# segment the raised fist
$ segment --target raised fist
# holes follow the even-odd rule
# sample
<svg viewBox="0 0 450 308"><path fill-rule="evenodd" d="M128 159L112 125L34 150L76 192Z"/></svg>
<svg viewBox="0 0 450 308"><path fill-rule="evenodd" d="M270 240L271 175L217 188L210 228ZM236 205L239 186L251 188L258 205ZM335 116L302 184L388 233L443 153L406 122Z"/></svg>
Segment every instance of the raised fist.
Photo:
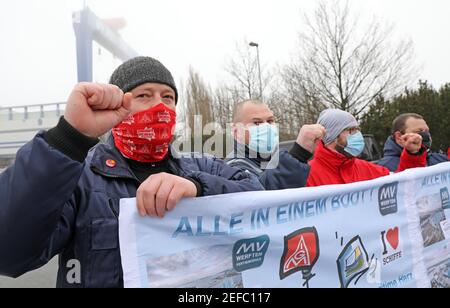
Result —
<svg viewBox="0 0 450 308"><path fill-rule="evenodd" d="M415 154L419 152L421 150L422 146L422 141L423 141L422 137L418 134L413 133L410 133L406 134L401 137L405 145L405 149L407 149L409 153Z"/></svg>
<svg viewBox="0 0 450 308"><path fill-rule="evenodd" d="M120 123L131 114L131 102L133 98L131 93L124 94L116 85L89 83L79 83L73 90L69 98L65 112L65 120L81 133L92 138L98 138Z"/></svg>
<svg viewBox="0 0 450 308"><path fill-rule="evenodd" d="M301 129L298 136L297 141L299 145L308 151L313 154L315 151L319 142L323 139L326 134L326 129L322 125L318 124L312 125L304 125Z"/></svg>

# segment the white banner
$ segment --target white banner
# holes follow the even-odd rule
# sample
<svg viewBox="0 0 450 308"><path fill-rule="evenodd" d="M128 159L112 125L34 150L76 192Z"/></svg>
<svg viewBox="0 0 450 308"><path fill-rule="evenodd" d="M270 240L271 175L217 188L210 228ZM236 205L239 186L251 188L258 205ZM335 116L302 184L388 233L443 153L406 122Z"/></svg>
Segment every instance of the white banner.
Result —
<svg viewBox="0 0 450 308"><path fill-rule="evenodd" d="M120 243L125 287L168 287L172 288L211 287L241 288L320 287L352 288L357 287L384 288L421 287L450 287L450 218L450 199L449 195L450 179L450 162L432 167L412 170L371 181L352 184L269 192L252 192L201 198L183 201L163 219L139 217L134 199L122 200L119 219Z"/></svg>

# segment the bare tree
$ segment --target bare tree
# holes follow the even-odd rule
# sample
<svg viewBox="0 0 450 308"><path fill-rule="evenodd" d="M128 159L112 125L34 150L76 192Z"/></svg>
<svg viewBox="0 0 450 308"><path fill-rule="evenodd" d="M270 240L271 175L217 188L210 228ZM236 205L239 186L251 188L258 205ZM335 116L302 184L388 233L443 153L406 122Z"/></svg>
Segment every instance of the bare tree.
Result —
<svg viewBox="0 0 450 308"><path fill-rule="evenodd" d="M328 107L337 108L348 111L358 116L381 95L388 96L395 94L401 89L408 85L417 72L413 63L414 53L412 40L394 40L393 27L384 27L375 19L366 26L362 26L358 17L353 15L348 3L342 4L341 0L321 1L312 18L306 17L306 30L300 34L300 41L297 59L285 67L283 73L284 79L293 84L287 86L300 92L298 96L313 104L320 102ZM309 106L310 110L301 110L313 114L325 106L319 104L318 106Z"/></svg>
<svg viewBox="0 0 450 308"><path fill-rule="evenodd" d="M293 118L290 121L298 126L315 123L321 111L328 107L319 99L317 95L311 95L302 82L302 76L290 66L286 66L280 73L281 81L282 85L278 86L278 94L285 103L284 113Z"/></svg>
<svg viewBox="0 0 450 308"><path fill-rule="evenodd" d="M192 129L195 127L201 127L205 124L210 123L214 121L213 107L213 99L210 88L205 84L198 73L192 68L189 69L189 76L186 85L184 88L185 96L185 105L182 112L184 115L184 120L188 127ZM204 123L195 123L201 120ZM202 132L194 132L198 134Z"/></svg>
<svg viewBox="0 0 450 308"><path fill-rule="evenodd" d="M258 59L253 48L249 46L249 42L245 40L241 43L236 45L236 50L235 54L227 63L225 69L230 75L234 82L227 86L228 90L233 93L233 97L236 97L238 101L249 99L262 99L260 93L260 83L258 65ZM261 76L262 88L263 94L271 79L271 75L265 65L261 63Z"/></svg>
<svg viewBox="0 0 450 308"><path fill-rule="evenodd" d="M228 124L232 122L232 114L234 105L238 99L237 91L231 91L224 85L220 85L215 89L213 106L213 110L215 121L221 125L221 127L226 128Z"/></svg>
<svg viewBox="0 0 450 308"><path fill-rule="evenodd" d="M255 51L250 46L247 40L240 44L236 44L236 52L234 58L229 60L226 67L226 71L231 75L233 82L223 85L217 89L215 104L222 105L227 101L226 106L230 108L230 114L233 105L244 100L253 99L260 99L269 105L276 116L283 139L288 139L297 134L299 128L303 122L303 110L297 102L304 97L296 96L287 90L286 83L280 81L280 73L273 69L268 68L262 64L261 75L263 94L261 99L259 81L258 60ZM217 112L215 111L216 118L221 118ZM222 108L225 112L228 108ZM289 90L294 89L289 86ZM294 96L295 100L290 99Z"/></svg>

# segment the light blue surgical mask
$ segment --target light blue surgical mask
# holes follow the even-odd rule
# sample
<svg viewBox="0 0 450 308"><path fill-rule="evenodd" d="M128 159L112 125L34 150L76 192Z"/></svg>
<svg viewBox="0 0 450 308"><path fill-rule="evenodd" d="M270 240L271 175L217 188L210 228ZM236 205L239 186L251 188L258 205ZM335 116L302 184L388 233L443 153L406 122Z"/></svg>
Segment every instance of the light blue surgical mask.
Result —
<svg viewBox="0 0 450 308"><path fill-rule="evenodd" d="M258 153L265 154L272 154L276 149L279 143L279 132L277 126L266 123L258 126L252 126L249 128L250 138L250 142L248 146L250 149Z"/></svg>
<svg viewBox="0 0 450 308"><path fill-rule="evenodd" d="M365 141L363 136L361 132L357 132L357 133L348 136L347 139L347 147L343 150L354 157L358 157L363 151L365 146Z"/></svg>

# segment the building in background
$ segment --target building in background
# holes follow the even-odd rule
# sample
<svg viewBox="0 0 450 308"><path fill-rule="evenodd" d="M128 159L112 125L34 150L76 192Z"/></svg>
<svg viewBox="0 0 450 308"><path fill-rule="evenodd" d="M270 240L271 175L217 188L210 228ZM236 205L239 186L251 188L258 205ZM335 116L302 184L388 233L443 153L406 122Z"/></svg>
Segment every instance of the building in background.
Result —
<svg viewBox="0 0 450 308"><path fill-rule="evenodd" d="M120 35L118 31L126 26L126 21L121 18L103 20L99 18L86 6L83 10L73 13L73 26L75 34L77 53L77 69L79 82L108 82L110 72L122 62L139 55L136 51L128 45ZM58 103L12 107L0 107L0 172L13 163L17 151L34 137L40 131L49 129L55 126L60 118L64 113L65 102Z"/></svg>

